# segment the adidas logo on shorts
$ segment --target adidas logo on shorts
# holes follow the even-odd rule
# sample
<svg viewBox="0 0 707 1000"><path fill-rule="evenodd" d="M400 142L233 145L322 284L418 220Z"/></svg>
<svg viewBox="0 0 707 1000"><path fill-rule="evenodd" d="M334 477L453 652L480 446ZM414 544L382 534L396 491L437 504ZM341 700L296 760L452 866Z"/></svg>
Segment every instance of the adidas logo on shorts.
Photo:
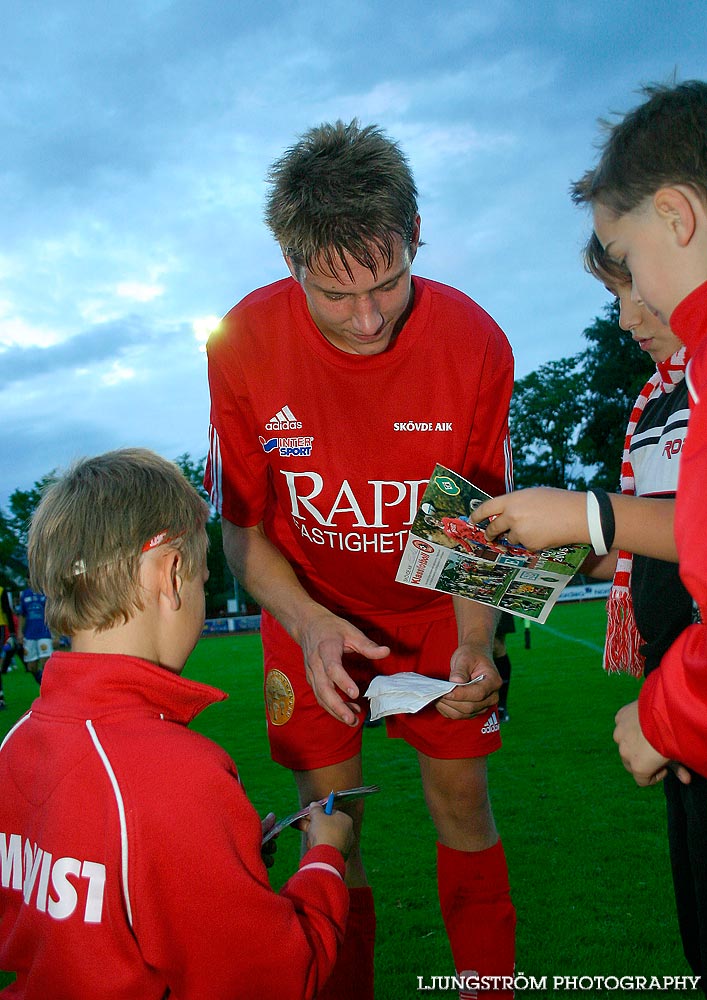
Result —
<svg viewBox="0 0 707 1000"><path fill-rule="evenodd" d="M496 711L493 711L484 725L481 730L481 734L490 734L499 731L499 723Z"/></svg>

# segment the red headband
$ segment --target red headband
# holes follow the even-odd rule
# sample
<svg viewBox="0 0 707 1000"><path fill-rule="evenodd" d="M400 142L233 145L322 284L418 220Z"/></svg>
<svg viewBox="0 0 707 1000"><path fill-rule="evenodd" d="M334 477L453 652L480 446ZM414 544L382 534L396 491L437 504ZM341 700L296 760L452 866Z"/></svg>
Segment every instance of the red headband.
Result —
<svg viewBox="0 0 707 1000"><path fill-rule="evenodd" d="M143 553L150 551L163 544L168 544L183 536L186 533L183 531L173 536L168 536L167 530L159 532L145 543L140 551Z"/></svg>

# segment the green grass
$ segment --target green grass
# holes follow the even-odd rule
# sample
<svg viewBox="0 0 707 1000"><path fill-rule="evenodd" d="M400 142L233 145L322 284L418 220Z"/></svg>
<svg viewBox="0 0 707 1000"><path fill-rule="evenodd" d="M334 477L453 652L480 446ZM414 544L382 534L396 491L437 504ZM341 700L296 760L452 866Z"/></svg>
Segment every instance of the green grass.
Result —
<svg viewBox="0 0 707 1000"><path fill-rule="evenodd" d="M688 975L679 940L668 863L662 789L639 789L621 765L612 737L615 710L637 696L638 684L632 678L605 675L600 666L605 614L602 602L556 606L546 626L532 625L531 649L525 650L522 626L507 642L513 668L509 702L510 722L503 726L504 749L490 758L490 784L495 816L505 845L517 914L517 969L530 976L581 975ZM364 730L364 780L381 785L381 794L368 800L363 850L376 898L378 925L376 971L378 1000L454 996L453 992L417 991L417 976L451 975L453 967L437 904L434 831L424 807L415 753L399 740L387 740L383 727ZM186 674L228 690L229 701L209 708L193 725L227 748L236 761L248 794L261 815L271 809L279 815L292 811L296 798L291 775L270 761L262 707L260 638L255 635L203 639L188 662ZM0 728L4 733L37 693L30 676L13 672L4 678L8 708L0 717ZM272 881L277 889L296 866L299 846L296 833L287 831L281 836ZM617 996L617 992L582 991L596 1000ZM531 996L567 996L551 989Z"/></svg>

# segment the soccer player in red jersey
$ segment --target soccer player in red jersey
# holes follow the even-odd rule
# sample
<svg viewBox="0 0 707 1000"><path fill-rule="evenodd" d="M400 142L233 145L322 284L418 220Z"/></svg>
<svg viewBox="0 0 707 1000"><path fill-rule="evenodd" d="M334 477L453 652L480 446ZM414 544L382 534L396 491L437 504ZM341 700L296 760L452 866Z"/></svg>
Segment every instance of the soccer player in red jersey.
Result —
<svg viewBox="0 0 707 1000"><path fill-rule="evenodd" d="M325 795L332 789L361 784L362 693L373 674L413 671L462 683L483 673L482 682L454 692L415 715L388 716L388 735L405 738L418 752L425 797L437 832L438 883L442 911L458 973L510 976L513 970L515 913L510 897L506 862L488 798L486 756L500 746L496 704L501 681L492 662L495 610L476 603L406 587L394 581L405 539L432 469L440 461L493 495L512 486L507 412L513 383L513 352L498 325L463 292L410 273L421 239L415 182L404 154L380 129L355 122L311 128L271 169L266 221L281 247L290 276L251 293L228 314L208 345L211 406L210 449L205 482L223 518L224 546L231 570L261 606L267 717L273 758L293 771L303 803ZM351 904L346 940L339 962L321 998L372 998L375 907L358 845L346 865ZM349 806L360 835L363 804Z"/></svg>

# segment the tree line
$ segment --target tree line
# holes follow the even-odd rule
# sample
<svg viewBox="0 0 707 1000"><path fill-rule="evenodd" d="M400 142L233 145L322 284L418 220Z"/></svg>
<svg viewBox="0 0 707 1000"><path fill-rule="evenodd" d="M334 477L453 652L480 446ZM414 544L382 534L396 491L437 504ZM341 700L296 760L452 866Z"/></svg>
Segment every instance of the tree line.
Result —
<svg viewBox="0 0 707 1000"><path fill-rule="evenodd" d="M543 485L569 489L601 488L617 491L626 427L635 400L646 381L655 371L654 363L619 326L619 304L613 300L582 334L589 346L572 357L549 362L515 383L510 415L516 488Z"/></svg>
<svg viewBox="0 0 707 1000"><path fill-rule="evenodd" d="M655 369L653 363L618 325L618 304L612 301L583 333L588 347L573 356L549 362L515 382L510 415L516 489L539 485L581 490L594 486L616 491L626 426L636 396ZM22 587L26 578L26 549L28 524L44 490L53 480L56 472L49 472L28 490L16 489L10 496L6 510L0 509L0 584L13 591ZM220 516L213 509L206 528L209 538L208 566L210 575L206 587L207 613L214 616L225 610L228 600L234 597L234 582L223 556ZM208 503L208 497L202 485L205 458L194 459L186 452L174 461ZM239 605L249 611L255 610L247 593L240 591Z"/></svg>
<svg viewBox="0 0 707 1000"><path fill-rule="evenodd" d="M27 576L26 548L28 527L33 513L41 498L42 492L57 478L55 469L43 477L28 490L16 489L9 498L6 511L0 508L0 585L15 593L24 587ZM235 584L223 554L221 524L219 515L210 504L211 514L205 528L210 542L207 557L209 576L205 589L208 615L217 615L226 610L229 599L234 598ZM205 459L195 460L186 452L174 460L185 476L208 504L209 498L203 486ZM239 605L247 611L257 610L248 594L241 589L239 593Z"/></svg>

